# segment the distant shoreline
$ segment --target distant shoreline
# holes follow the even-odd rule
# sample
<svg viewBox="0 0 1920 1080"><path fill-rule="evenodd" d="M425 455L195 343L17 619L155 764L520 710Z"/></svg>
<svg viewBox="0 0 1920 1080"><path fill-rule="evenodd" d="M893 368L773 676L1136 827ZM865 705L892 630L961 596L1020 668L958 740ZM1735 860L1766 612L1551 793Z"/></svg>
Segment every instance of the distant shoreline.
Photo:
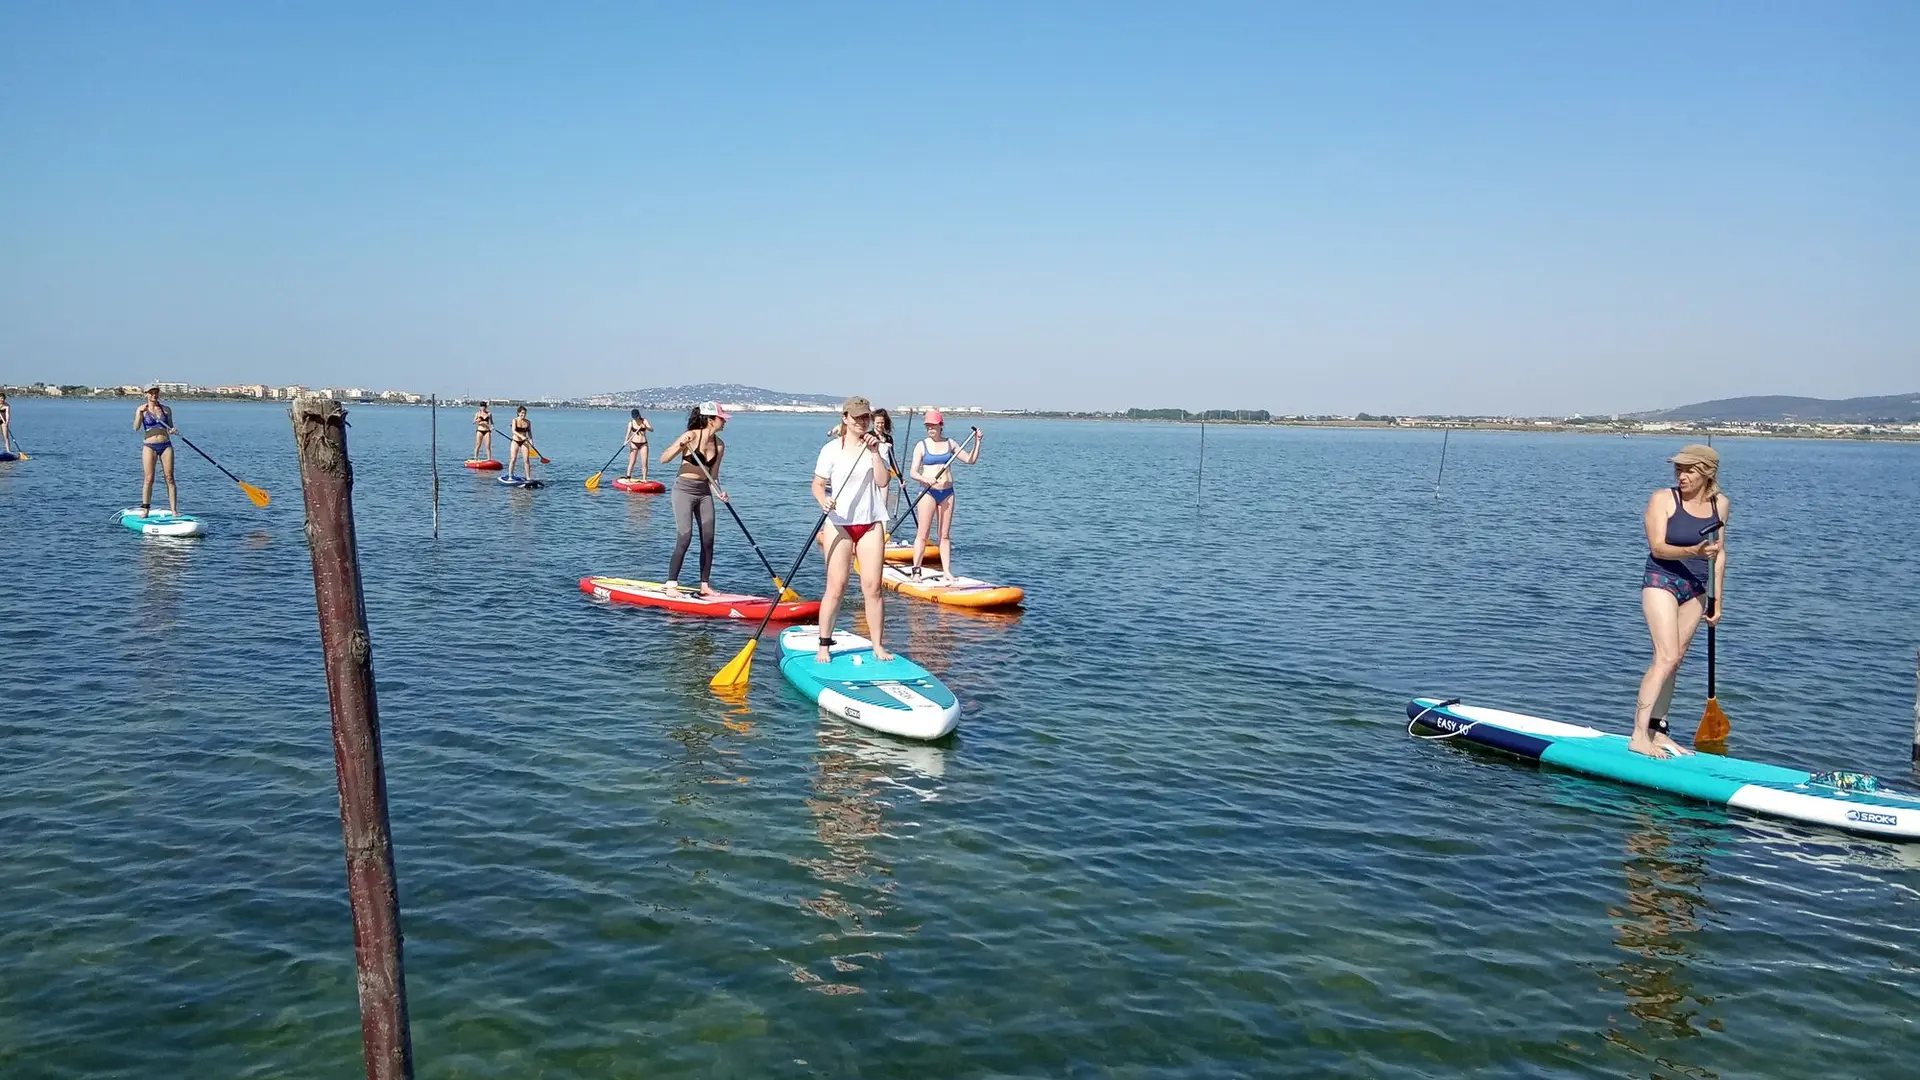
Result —
<svg viewBox="0 0 1920 1080"><path fill-rule="evenodd" d="M1206 420L1209 427L1383 430L1440 432L1453 431L1571 434L1605 437L1684 439L1705 437L1818 440L1829 441L1920 443L1920 431L1872 430L1866 425L1800 426L1770 429L1741 424L1700 422L1651 429L1634 422L1571 423L1535 420L1493 421L1418 418L1414 420L1302 419L1264 420ZM1122 415L1063 411L948 411L955 419L1014 420L1059 420L1079 422L1131 424L1182 424L1200 427L1200 419L1134 418ZM237 395L202 395L169 395L166 400L179 403L233 403L286 405L285 400ZM746 414L831 416L835 409L829 406L818 407L735 405L733 411ZM132 401L136 395L50 395L29 390L8 389L9 396L44 398L57 401ZM529 409L625 412L633 406L527 401ZM343 402L351 407L429 408L432 403L371 400ZM646 412L667 412L682 406L639 406ZM509 399L488 399L501 408L523 403ZM439 402L443 408L466 408L472 402ZM904 417L906 409L903 405L893 411Z"/></svg>

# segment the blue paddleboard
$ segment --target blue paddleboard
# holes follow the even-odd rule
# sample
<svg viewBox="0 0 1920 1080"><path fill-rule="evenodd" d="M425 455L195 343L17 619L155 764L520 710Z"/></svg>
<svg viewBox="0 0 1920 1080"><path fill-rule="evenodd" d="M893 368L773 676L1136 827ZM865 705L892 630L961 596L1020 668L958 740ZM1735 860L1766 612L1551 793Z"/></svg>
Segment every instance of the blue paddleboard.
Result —
<svg viewBox="0 0 1920 1080"><path fill-rule="evenodd" d="M1626 736L1513 712L1420 697L1406 706L1410 722L1459 739L1572 771L1773 817L1896 839L1920 839L1920 797L1889 789L1860 774L1819 774L1703 752L1659 760L1631 751Z"/></svg>
<svg viewBox="0 0 1920 1080"><path fill-rule="evenodd" d="M119 520L123 526L139 534L156 536L191 537L204 535L205 525L197 518L191 515L178 515L155 509L143 514L139 508L131 508L120 511Z"/></svg>
<svg viewBox="0 0 1920 1080"><path fill-rule="evenodd" d="M530 489L537 489L545 486L542 480L526 478L509 474L498 477L497 482L502 485Z"/></svg>
<svg viewBox="0 0 1920 1080"><path fill-rule="evenodd" d="M959 703L951 691L927 670L898 653L889 662L876 660L869 640L844 630L835 633L828 664L817 663L818 628L795 626L780 635L780 670L789 682L826 711L859 726L902 737L925 740L938 739L954 730L960 715Z"/></svg>

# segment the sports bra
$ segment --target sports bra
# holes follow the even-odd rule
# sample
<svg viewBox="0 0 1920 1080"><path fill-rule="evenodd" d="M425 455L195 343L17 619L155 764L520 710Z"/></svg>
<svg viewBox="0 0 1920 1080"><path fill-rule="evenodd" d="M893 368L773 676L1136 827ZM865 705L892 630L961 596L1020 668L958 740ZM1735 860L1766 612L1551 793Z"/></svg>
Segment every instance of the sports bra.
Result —
<svg viewBox="0 0 1920 1080"><path fill-rule="evenodd" d="M155 428L165 428L171 426L171 417L170 408L164 405L160 406L161 414L160 418L155 418L150 408L144 405L141 408L141 421L143 434Z"/></svg>

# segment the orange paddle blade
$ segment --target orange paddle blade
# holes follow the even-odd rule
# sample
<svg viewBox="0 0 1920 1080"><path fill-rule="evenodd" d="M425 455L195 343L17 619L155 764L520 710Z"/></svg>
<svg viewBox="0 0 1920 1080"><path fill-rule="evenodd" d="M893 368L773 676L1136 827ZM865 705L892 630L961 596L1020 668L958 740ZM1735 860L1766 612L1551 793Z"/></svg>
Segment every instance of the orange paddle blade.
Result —
<svg viewBox="0 0 1920 1080"><path fill-rule="evenodd" d="M749 640L738 654L710 680L710 688L718 692L732 690L744 686L749 680L752 660L758 641L757 637Z"/></svg>
<svg viewBox="0 0 1920 1080"><path fill-rule="evenodd" d="M1694 737L1696 743L1707 742L1711 743L1725 740L1730 732L1730 720L1715 698L1709 698L1706 703L1703 715Z"/></svg>
<svg viewBox="0 0 1920 1080"><path fill-rule="evenodd" d="M243 482L239 482L239 486L250 500L258 507L264 508L270 504L270 496L265 490Z"/></svg>

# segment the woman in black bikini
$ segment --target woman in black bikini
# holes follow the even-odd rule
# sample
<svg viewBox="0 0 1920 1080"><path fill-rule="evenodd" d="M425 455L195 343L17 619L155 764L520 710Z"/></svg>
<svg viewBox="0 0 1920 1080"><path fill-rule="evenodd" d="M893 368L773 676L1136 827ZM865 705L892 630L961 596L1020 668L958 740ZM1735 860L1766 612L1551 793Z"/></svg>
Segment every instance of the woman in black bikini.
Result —
<svg viewBox="0 0 1920 1080"><path fill-rule="evenodd" d="M474 448L469 460L479 460L483 442L486 450L486 460L492 460L491 437L493 419L486 401L482 401L472 420L476 428L476 436Z"/></svg>
<svg viewBox="0 0 1920 1080"><path fill-rule="evenodd" d="M505 473L510 477L514 476L514 464L516 459L521 460L523 469L522 478L529 481L533 480L532 467L533 456L531 438L532 426L525 406L518 406L511 427L511 443L509 460Z"/></svg>
<svg viewBox="0 0 1920 1080"><path fill-rule="evenodd" d="M690 411L686 430L665 449L658 462L664 465L677 456L682 459L671 496L677 535L665 588L675 589L691 540L694 523L698 522L701 537L699 594L710 595L714 592L710 583L715 537L714 497L726 501L726 492L715 487L726 449L720 433L730 416L716 401L705 402Z"/></svg>
<svg viewBox="0 0 1920 1080"><path fill-rule="evenodd" d="M636 461L640 464L643 482L648 478L647 450L649 443L647 433L653 430L652 425L644 419L639 409L632 409L626 437L629 448L629 460L624 477L631 479Z"/></svg>
<svg viewBox="0 0 1920 1080"><path fill-rule="evenodd" d="M168 495L170 514L177 515L177 492L174 475L174 453L170 438L175 429L170 408L161 402L158 385L147 389L145 402L135 410L134 427L141 434L143 479L140 507L144 517L150 509L152 488L154 484L156 464L162 467Z"/></svg>

